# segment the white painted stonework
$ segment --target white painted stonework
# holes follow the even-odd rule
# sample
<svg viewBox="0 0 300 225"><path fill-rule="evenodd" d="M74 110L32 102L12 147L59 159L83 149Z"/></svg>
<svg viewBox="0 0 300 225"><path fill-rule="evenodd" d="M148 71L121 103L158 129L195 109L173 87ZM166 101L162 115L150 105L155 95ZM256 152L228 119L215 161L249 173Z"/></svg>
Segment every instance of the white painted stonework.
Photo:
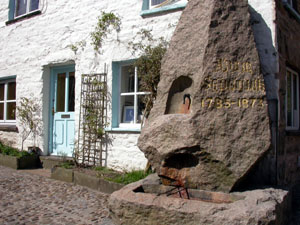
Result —
<svg viewBox="0 0 300 225"><path fill-rule="evenodd" d="M43 109L42 116L43 135L38 138L38 145L42 150L44 155L49 155L49 121L50 111L49 106L50 96L50 69L55 66L75 64L76 88L75 107L76 131L78 127L81 74L100 73L104 72L104 64L108 65L108 82L110 93L112 89L112 62L126 60L135 58L127 48L127 43L135 39L137 32L143 29L152 30L152 34L157 38L161 36L169 40L181 15L182 10L149 16L144 18L140 16L143 0L83 0L54 0L40 1L41 14L7 25L4 24L8 19L8 0L1 0L0 5L0 79L16 74L17 89L16 87L17 105L20 98L33 96L38 99ZM107 166L119 170L145 169L147 161L143 154L136 145L139 133L124 132L110 133L113 142L108 147ZM257 39L267 71L273 79L277 70L277 58L273 56L275 41L275 6L272 0L249 0L250 5L259 13L266 23L266 27L256 27L257 33L262 32L258 29L264 29L263 32L270 32L272 40L271 44L262 37ZM90 35L100 15L101 11L112 12L120 17L122 22L121 30L118 34L114 32L108 36L101 50L101 54L96 54L91 44ZM14 146L21 148L21 138L18 133L0 131L0 140L4 140ZM69 46L83 40L87 43L83 48L79 48L76 54ZM32 145L32 140L28 139L25 143L26 147ZM264 44L267 43L269 53L265 54ZM20 130L18 118L16 124ZM277 88L278 84L274 83L273 87Z"/></svg>

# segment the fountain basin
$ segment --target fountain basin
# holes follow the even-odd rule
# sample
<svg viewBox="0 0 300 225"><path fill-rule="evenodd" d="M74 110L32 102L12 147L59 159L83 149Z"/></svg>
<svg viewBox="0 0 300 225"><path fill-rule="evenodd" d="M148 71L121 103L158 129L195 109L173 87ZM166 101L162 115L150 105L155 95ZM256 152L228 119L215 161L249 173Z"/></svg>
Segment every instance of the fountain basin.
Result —
<svg viewBox="0 0 300 225"><path fill-rule="evenodd" d="M133 224L153 225L157 224L162 225L176 224L180 225L185 224L191 225L208 224L216 225L249 224L276 224L274 225L286 224L290 207L290 198L287 191L272 188L232 193L212 192L188 189L191 199L181 198L177 196L167 196L166 192L175 187L161 186L159 183L159 179L157 175L151 175L145 179L128 185L112 194L109 199L109 203L110 215L115 224L126 224L135 225Z"/></svg>

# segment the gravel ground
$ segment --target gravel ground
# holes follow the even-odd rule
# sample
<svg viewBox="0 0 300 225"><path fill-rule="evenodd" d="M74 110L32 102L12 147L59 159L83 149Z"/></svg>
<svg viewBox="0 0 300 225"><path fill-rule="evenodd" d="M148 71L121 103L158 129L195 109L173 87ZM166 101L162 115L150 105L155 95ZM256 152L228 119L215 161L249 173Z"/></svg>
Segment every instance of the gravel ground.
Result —
<svg viewBox="0 0 300 225"><path fill-rule="evenodd" d="M28 225L35 224L49 224L53 225L60 224L93 224L110 225L112 224L108 217L107 200L109 195L83 187L71 184L49 179L45 177L19 170L15 170L0 166L0 225L11 225L24 224Z"/></svg>

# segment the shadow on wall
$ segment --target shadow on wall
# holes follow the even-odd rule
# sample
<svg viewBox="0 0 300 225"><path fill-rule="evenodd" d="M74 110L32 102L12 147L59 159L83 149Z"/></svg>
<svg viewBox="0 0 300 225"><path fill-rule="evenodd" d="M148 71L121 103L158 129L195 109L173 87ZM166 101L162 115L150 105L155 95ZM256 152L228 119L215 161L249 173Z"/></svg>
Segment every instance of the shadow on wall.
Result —
<svg viewBox="0 0 300 225"><path fill-rule="evenodd" d="M249 5L251 18L251 24L254 35L255 41L259 56L261 65L261 71L264 77L265 81L266 92L268 103L268 107L270 122L270 126L272 141L271 147L267 153L252 166L245 177L244 177L234 186L232 191L242 190L251 188L257 188L265 186L272 186L277 185L277 162L278 132L278 111L277 88L277 80L275 76L277 68L277 51L273 44L272 33L262 16L253 8Z"/></svg>

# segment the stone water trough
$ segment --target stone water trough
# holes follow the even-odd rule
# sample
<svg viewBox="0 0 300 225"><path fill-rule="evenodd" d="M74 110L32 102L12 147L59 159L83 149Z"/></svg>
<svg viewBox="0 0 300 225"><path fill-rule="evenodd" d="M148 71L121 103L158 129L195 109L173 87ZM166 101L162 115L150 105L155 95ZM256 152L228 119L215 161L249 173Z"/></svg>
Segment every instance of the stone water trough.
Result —
<svg viewBox="0 0 300 225"><path fill-rule="evenodd" d="M181 197L174 187L162 185L158 176L154 174L143 180L126 186L122 189L113 193L109 199L110 216L115 224L142 225L222 225L246 225L262 224L283 225L287 224L290 199L287 191L272 189L273 188L233 193L225 193L188 189L189 199L187 199L186 191L182 190Z"/></svg>
<svg viewBox="0 0 300 225"><path fill-rule="evenodd" d="M289 209L289 196L286 191L274 189L264 189L233 193L254 167L271 149L271 137L267 95L268 85L265 81L251 25L250 9L247 0L189 0L177 26L163 61L157 97L146 124L142 130L138 144L158 176L129 185L111 195L109 202L111 215L116 224L204 224L228 225L241 224L286 224L287 215L283 216Z"/></svg>

